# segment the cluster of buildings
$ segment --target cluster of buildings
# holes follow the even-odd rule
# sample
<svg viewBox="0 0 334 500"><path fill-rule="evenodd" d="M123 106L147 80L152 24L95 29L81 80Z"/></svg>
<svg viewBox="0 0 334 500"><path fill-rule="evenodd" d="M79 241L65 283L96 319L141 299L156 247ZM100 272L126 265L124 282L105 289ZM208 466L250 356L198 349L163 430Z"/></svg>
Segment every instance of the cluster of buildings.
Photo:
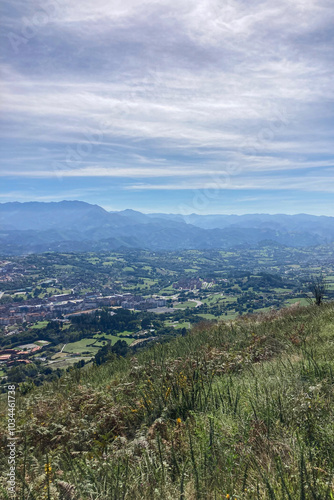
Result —
<svg viewBox="0 0 334 500"><path fill-rule="evenodd" d="M121 307L129 309L143 310L154 309L160 307L164 307L166 304L166 299L159 297L154 297L146 299L140 296L131 296L124 299L120 302Z"/></svg>
<svg viewBox="0 0 334 500"><path fill-rule="evenodd" d="M181 279L177 282L173 283L173 288L177 290L183 291L198 290L212 287L216 282L216 280L212 278L206 279L205 281L197 277L194 277L190 278L185 278Z"/></svg>
<svg viewBox="0 0 334 500"><path fill-rule="evenodd" d="M75 302L76 307L83 312L99 308L105 306L115 306L130 309L144 310L157 308L158 307L162 307L166 305L166 299L159 297L145 298L128 293L105 296L99 293L86 294L85 299L78 299L70 302ZM62 302L57 304L61 306Z"/></svg>
<svg viewBox="0 0 334 500"><path fill-rule="evenodd" d="M184 278L175 283L173 283L173 288L177 290L188 290L201 289L203 284L202 280L199 278Z"/></svg>
<svg viewBox="0 0 334 500"><path fill-rule="evenodd" d="M72 314L78 314L92 311L106 306L111 307L113 306L141 310L147 310L166 306L166 299L159 297L146 298L128 293L104 296L100 293L92 292L82 296L72 290L71 293L58 294L50 297L41 298L35 297L22 301L15 300L12 302L0 305L0 327L6 327L28 323L33 324L39 321L50 320L63 317L67 318ZM11 281L19 276L23 277L28 271L36 267L32 265L28 270L17 264L3 259L0 263L0 282L6 282ZM28 287L24 291L18 290L11 292L11 295L26 294ZM57 282L56 278L52 279L46 280L42 284ZM4 294L4 292L0 292L0 299Z"/></svg>
<svg viewBox="0 0 334 500"><path fill-rule="evenodd" d="M0 282L10 282L14 281L14 278L24 276L27 272L28 271L21 266L17 264L10 261L2 260L4 261L0 261ZM34 267L36 266L31 266Z"/></svg>
<svg viewBox="0 0 334 500"><path fill-rule="evenodd" d="M10 349L8 348L0 350L0 364L6 364L7 366L11 366L18 363L28 364L32 362L28 359L27 359L30 355L35 354L42 349L42 346L35 344L20 345L18 349Z"/></svg>
<svg viewBox="0 0 334 500"><path fill-rule="evenodd" d="M143 310L152 309L165 306L167 301L164 298L156 297L146 299L140 296L136 296L128 293L104 296L100 293L87 293L83 298L73 293L56 295L43 299L29 299L23 303L11 303L0 306L0 327L4 326L19 325L25 322L30 323L34 323L45 320L51 320L63 316L67 317L73 314L89 312L93 310L106 306L117 306L125 308Z"/></svg>

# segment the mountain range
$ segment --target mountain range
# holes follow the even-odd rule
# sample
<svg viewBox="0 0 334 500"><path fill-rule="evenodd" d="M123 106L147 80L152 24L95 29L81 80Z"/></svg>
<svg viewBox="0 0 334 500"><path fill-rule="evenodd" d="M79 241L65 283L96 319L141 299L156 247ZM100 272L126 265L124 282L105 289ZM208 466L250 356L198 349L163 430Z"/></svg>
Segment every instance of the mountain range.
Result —
<svg viewBox="0 0 334 500"><path fill-rule="evenodd" d="M312 246L334 242L334 217L306 215L308 214L289 215L279 214L274 215L262 214L232 215L204 215L192 214L188 215L155 213L145 214L129 209L116 212L109 212L101 207L80 201L62 201L49 203L35 202L20 203L16 202L0 204L0 254L7 255L44 252L49 251L105 251L129 248L155 250L210 249L224 249L243 246L247 247L262 244L284 245L293 247Z"/></svg>

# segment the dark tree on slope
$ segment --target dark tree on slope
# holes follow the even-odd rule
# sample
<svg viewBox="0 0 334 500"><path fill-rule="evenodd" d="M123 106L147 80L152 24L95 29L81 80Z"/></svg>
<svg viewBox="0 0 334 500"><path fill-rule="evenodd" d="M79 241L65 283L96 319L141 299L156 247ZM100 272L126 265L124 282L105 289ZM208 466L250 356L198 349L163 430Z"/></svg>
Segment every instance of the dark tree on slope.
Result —
<svg viewBox="0 0 334 500"><path fill-rule="evenodd" d="M325 294L326 294L327 286L325 279L323 275L321 275L315 278L314 278L310 286L310 290L312 293L315 300L315 304L319 306L322 304Z"/></svg>

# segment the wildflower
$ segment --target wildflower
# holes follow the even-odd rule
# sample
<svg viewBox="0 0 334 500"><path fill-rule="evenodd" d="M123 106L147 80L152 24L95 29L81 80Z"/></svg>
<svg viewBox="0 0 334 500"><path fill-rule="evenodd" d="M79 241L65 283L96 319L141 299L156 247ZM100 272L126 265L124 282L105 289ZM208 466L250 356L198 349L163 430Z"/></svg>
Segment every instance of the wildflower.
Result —
<svg viewBox="0 0 334 500"><path fill-rule="evenodd" d="M181 418L177 418L177 424L180 425L182 421L181 422Z"/></svg>
<svg viewBox="0 0 334 500"><path fill-rule="evenodd" d="M228 494L226 494L226 499L229 499L230 497L230 495Z"/></svg>
<svg viewBox="0 0 334 500"><path fill-rule="evenodd" d="M45 473L47 474L51 472L52 468L50 463L46 463L45 466Z"/></svg>

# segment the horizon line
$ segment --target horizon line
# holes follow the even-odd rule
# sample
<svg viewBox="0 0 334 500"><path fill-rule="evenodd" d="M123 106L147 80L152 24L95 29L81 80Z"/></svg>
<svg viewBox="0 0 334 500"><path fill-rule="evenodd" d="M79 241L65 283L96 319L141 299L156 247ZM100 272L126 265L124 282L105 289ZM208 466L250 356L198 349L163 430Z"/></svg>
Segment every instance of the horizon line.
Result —
<svg viewBox="0 0 334 500"><path fill-rule="evenodd" d="M144 215L154 214L159 215L172 215L184 217L188 217L193 215L204 216L217 216L221 215L230 216L236 216L238 217L250 215L260 215L277 216L281 215L288 216L297 216L303 215L317 217L322 217L333 218L334 215L315 214L303 212L291 213L277 212L273 213L265 212L251 212L239 213L216 212L212 213L194 212L184 214L177 212L149 211L132 208L118 209L111 209L99 204L77 199L65 199L61 200L52 200L46 201L40 200L16 201L0 202L0 205L6 205L18 203L22 205L31 203L48 204L58 204L66 202L69 203L82 203L93 206L99 207L109 213L116 213L123 212L128 210L140 213Z"/></svg>

